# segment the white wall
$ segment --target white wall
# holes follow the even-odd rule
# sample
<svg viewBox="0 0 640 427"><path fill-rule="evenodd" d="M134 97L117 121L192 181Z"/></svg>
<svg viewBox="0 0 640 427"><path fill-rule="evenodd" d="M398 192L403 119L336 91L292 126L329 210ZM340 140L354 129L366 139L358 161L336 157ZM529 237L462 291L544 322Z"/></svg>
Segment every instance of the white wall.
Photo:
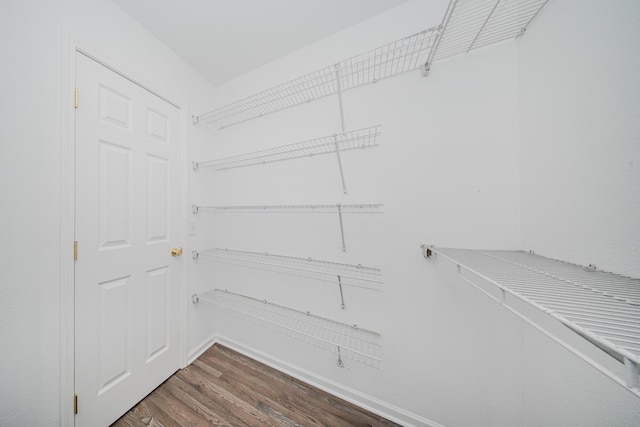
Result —
<svg viewBox="0 0 640 427"><path fill-rule="evenodd" d="M633 0L598 1L553 0L520 43L520 78L522 203L523 247L545 255L585 265L592 263L602 270L640 277L640 134L640 26L636 24L640 16L640 2Z"/></svg>
<svg viewBox="0 0 640 427"><path fill-rule="evenodd" d="M573 118L567 108L581 103L565 92L575 77L565 75L566 63L549 66L548 62L565 60L549 53L559 41L544 34L547 20L579 25L579 15L599 16L599 9L586 13L580 4L556 0L521 41L504 43L434 65L430 77L410 73L344 93L346 129L381 124L381 147L342 155L350 195L342 196L334 158L327 156L222 172L200 170L191 174L194 204L385 203L383 216L349 219L346 224L349 253L341 253L337 225L328 219L290 215L197 215L199 234L192 242L195 248L225 247L380 266L385 276L383 294L346 288L347 311L339 310L335 288L282 276L193 262L192 276L204 278L195 287L227 289L379 331L382 335L384 370L380 371L347 361L347 370L336 367L334 356L233 317L218 316L212 328L269 361L355 399L359 396L374 409L395 416L400 422L454 426L632 426L640 423L640 403L638 398L506 310L424 258L419 251L420 242L453 247L526 249L583 263L601 261L576 257L581 245L563 240L564 227L570 230L578 207L563 206L566 214L538 202L540 192L563 192L561 180L589 173L570 158L582 139L565 140L573 125L557 119L556 109ZM216 97L221 105L440 22L444 2L413 1L220 86ZM331 134L340 130L337 100L331 97L212 133L215 147L194 145L191 149L192 160L208 160ZM631 185L637 161L627 157L624 182L615 211L621 215L638 205L621 198L638 200ZM616 369L618 364L562 328L550 323L549 328L601 364ZM538 180L537 164L553 150L564 152L555 172ZM638 239L630 236L624 263L609 267L630 274ZM602 103L600 89L593 89L592 108ZM635 95L625 94L622 101L637 107ZM551 140L552 130L561 127L563 138ZM616 173L610 161L601 175ZM611 153L603 148L592 160ZM590 88L599 86L599 77L590 81ZM585 201L598 206L598 195ZM540 144L540 132L544 132L546 146ZM608 30L596 34L609 38ZM202 303L193 311L204 312ZM625 135L635 136L627 126ZM600 126L590 125L593 134ZM593 39L583 45L593 47Z"/></svg>
<svg viewBox="0 0 640 427"><path fill-rule="evenodd" d="M219 324L211 323L211 310L201 303L190 310L189 350L194 350L216 330L287 364L334 382L336 389L357 391L385 402L373 409L397 407L396 415L451 426L587 426L640 424L639 400L491 302L422 258L417 245L424 242L444 246L535 249L539 253L638 276L639 233L638 172L638 52L637 1L586 2L554 0L524 38L435 65L428 79L413 72L344 94L347 129L382 124L381 147L346 154L343 158L350 196L341 196L335 161L319 158L220 173L190 173L190 197L194 203L286 203L385 202L384 215L346 224L349 253L341 254L336 224L322 219L268 218L197 218L198 235L189 242L198 248L217 246L305 256L383 267L385 278L384 294L345 289L348 311L338 309L335 289L285 278L190 263L194 292L214 287L229 288L382 332L384 371L378 371L347 361L347 369L337 368L334 356L234 319L218 318ZM60 95L63 27L149 80L157 88L197 113L213 106L206 82L108 0L3 2L0 23L2 38L0 201L0 419L6 425L55 425L59 423L60 283ZM215 92L220 105L439 22L445 2L413 1L235 80ZM190 127L192 160L200 160L293 142L339 131L336 98L327 99L218 132L202 126Z"/></svg>
<svg viewBox="0 0 640 427"><path fill-rule="evenodd" d="M60 96L63 28L133 71L147 83L179 104L200 110L211 99L205 95L210 88L201 77L109 0L36 0L22 1L4 1L0 7L0 55L2 59L0 149L0 343L0 425L58 425L60 421L60 255L60 179L61 127Z"/></svg>
<svg viewBox="0 0 640 427"><path fill-rule="evenodd" d="M421 242L445 246L519 248L518 95L516 43L510 43L436 65L427 79L418 70L344 93L346 130L381 124L383 129L379 148L343 153L342 159L350 195L343 197L335 157L326 156L221 172L202 169L192 174L192 183L204 190L194 194L196 204L384 203L384 215L346 218L345 225L348 253L342 254L337 218L327 216L198 214L198 229L211 231L197 237L197 248L217 247L273 253L382 267L385 281L383 294L345 287L347 311L340 311L338 289L331 285L195 261L192 276L210 274L209 287L226 289L378 331L382 334L384 370L377 370L346 360L347 370L337 367L333 355L235 318L218 316L217 331L263 353L274 360L312 372L311 381L321 377L350 390L356 390L399 410L392 414L405 423L435 421L447 425L517 425L521 418L518 339L519 323L465 286L452 287L420 254ZM219 97L230 101L439 23L446 2L412 2L331 37L239 78L220 88ZM337 97L331 97L222 130L211 130L216 148L191 146L193 160L223 157L340 132ZM496 381L500 386L486 387Z"/></svg>

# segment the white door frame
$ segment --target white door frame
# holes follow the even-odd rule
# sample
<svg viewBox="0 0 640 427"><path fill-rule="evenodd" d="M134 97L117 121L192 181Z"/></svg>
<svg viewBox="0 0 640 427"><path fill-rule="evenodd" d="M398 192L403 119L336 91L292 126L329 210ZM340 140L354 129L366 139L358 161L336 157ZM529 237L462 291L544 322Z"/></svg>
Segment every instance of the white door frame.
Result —
<svg viewBox="0 0 640 427"><path fill-rule="evenodd" d="M75 421L73 402L75 387L74 373L75 365L74 297L75 293L74 263L73 254L75 231L75 124L73 100L73 94L75 86L75 59L78 51L173 105L180 110L180 127L181 161L179 167L182 183L181 191L180 228L179 234L185 254L189 252L187 236L188 205L187 200L187 145L189 117L188 108L162 95L163 91L155 90L153 85L147 84L150 80L131 71L125 66L84 42L67 30L63 30L60 95L61 128L60 149L60 278L60 415L61 425L72 427ZM186 366L187 354L187 308L188 296L186 255L181 260L181 290L182 300L180 317L181 321L180 354L180 367ZM80 397L79 407L81 411L82 404Z"/></svg>

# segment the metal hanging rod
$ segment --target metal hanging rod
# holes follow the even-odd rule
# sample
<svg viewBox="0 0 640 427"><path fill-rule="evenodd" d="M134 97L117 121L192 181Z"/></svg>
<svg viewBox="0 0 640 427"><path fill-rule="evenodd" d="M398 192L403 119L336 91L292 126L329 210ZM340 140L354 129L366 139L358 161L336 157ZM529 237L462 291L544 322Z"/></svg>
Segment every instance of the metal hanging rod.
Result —
<svg viewBox="0 0 640 427"><path fill-rule="evenodd" d="M425 62L435 39L439 27L434 27L420 32L334 64L224 106L194 117L194 122L204 122L220 129L288 108L338 93L408 71L420 68Z"/></svg>
<svg viewBox="0 0 640 427"><path fill-rule="evenodd" d="M540 256L530 252L438 248L431 246L423 246L425 257L453 266L463 279L508 308L513 312L550 336L550 334L508 304L507 296L513 296L535 307L554 318L625 364L627 378L623 381L613 374L604 370L554 337L556 341L563 345L616 381L640 396L640 280L597 270L594 266L585 267ZM496 297L480 286L479 282L491 284L497 288L500 296Z"/></svg>
<svg viewBox="0 0 640 427"><path fill-rule="evenodd" d="M434 48L430 52L425 67L427 72L433 62L456 55L470 52L475 49L522 35L549 0L451 0L445 13Z"/></svg>
<svg viewBox="0 0 640 427"><path fill-rule="evenodd" d="M343 218L343 214L352 214L356 213L360 214L369 213L382 213L383 204L339 204L313 205L262 205L240 206L208 206L192 205L192 210L193 214L197 214L201 211L205 211L227 213L320 213L337 214L339 221L343 252L347 252L344 229Z"/></svg>
<svg viewBox="0 0 640 427"><path fill-rule="evenodd" d="M347 193L339 152L360 149L364 149L378 145L378 137L380 133L380 125L322 137L296 143L229 157L207 161L192 163L193 169L211 167L218 171L276 162L320 155L336 153L342 182L343 192Z"/></svg>
<svg viewBox="0 0 640 427"><path fill-rule="evenodd" d="M204 301L215 305L225 312L240 317L255 324L334 353L337 357L337 365L343 367L342 357L382 370L381 347L379 342L380 334L361 328L356 325L349 325L309 313L275 304L255 298L218 289L204 293L192 295L192 302Z"/></svg>
<svg viewBox="0 0 640 427"><path fill-rule="evenodd" d="M193 251L193 259L202 258L211 259L221 263L242 267L306 278L338 285L341 301L341 308L346 309L345 299L342 288L343 285L363 288L378 291L382 291L382 273L380 269L366 266L324 261L314 259L245 251L216 248L202 251Z"/></svg>

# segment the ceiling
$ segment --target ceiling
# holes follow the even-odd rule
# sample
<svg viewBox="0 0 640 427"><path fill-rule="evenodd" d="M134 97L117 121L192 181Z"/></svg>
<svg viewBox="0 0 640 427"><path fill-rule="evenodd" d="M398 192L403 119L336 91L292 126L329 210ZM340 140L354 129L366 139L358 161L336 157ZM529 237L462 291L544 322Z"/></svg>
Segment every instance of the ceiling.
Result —
<svg viewBox="0 0 640 427"><path fill-rule="evenodd" d="M287 54L401 4L408 0L112 0L158 38L171 48L209 81L216 86Z"/></svg>

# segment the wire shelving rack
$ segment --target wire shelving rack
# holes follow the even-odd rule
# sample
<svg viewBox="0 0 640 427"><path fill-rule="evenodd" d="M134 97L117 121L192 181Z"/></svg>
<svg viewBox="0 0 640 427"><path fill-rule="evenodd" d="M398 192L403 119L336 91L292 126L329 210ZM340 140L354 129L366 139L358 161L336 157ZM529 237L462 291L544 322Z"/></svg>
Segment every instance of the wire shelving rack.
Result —
<svg viewBox="0 0 640 427"><path fill-rule="evenodd" d="M362 54L352 57L255 94L241 99L232 103L199 115L193 119L196 123L201 121L220 129L278 111L332 95L408 71L420 68L425 62L434 43L438 28L434 27L395 41Z"/></svg>
<svg viewBox="0 0 640 427"><path fill-rule="evenodd" d="M549 0L451 0L445 13L438 38L428 58L426 68L433 62L464 53L495 43L521 36Z"/></svg>
<svg viewBox="0 0 640 427"><path fill-rule="evenodd" d="M316 280L337 285L340 293L342 309L346 309L345 300L342 285L378 291L382 291L382 271L378 268L306 258L246 251L216 248L202 251L193 251L193 259L206 259L238 267L254 269Z"/></svg>
<svg viewBox="0 0 640 427"><path fill-rule="evenodd" d="M530 252L439 248L424 245L425 256L453 266L463 279L509 309L509 297L514 297L527 303L547 314L596 345L625 364L626 377L623 381L607 372L603 372L613 379L638 393L640 384L640 280L597 270L594 266L585 267L540 256ZM498 291L498 298L481 287L480 282L492 284ZM529 321L524 315L511 308L514 313Z"/></svg>
<svg viewBox="0 0 640 427"><path fill-rule="evenodd" d="M279 146L267 149L219 159L191 163L194 170L210 167L218 171L245 167L320 155L335 153L337 158L344 193L347 193L340 153L346 151L361 149L377 146L380 133L380 125L322 137L286 145Z"/></svg>
<svg viewBox="0 0 640 427"><path fill-rule="evenodd" d="M347 251L345 237L343 215L348 214L378 214L382 213L383 204L344 204L338 203L336 204L298 205L256 205L214 206L192 205L192 210L193 214L197 214L201 212L236 213L290 213L313 214L334 214L338 217L342 244L343 253Z"/></svg>
<svg viewBox="0 0 640 427"><path fill-rule="evenodd" d="M344 366L342 358L346 358L382 370L381 346L379 342L380 334L357 326L335 321L306 312L297 310L247 296L218 289L214 289L205 293L192 295L193 302L204 301L215 305L220 308L223 312L234 315L258 325L336 354L338 366Z"/></svg>
<svg viewBox="0 0 640 427"><path fill-rule="evenodd" d="M450 0L441 24L331 65L194 117L194 123L203 122L220 129L332 95L339 96L343 132L344 128L341 92L406 72L422 68L428 73L433 62L522 35L549 0Z"/></svg>

